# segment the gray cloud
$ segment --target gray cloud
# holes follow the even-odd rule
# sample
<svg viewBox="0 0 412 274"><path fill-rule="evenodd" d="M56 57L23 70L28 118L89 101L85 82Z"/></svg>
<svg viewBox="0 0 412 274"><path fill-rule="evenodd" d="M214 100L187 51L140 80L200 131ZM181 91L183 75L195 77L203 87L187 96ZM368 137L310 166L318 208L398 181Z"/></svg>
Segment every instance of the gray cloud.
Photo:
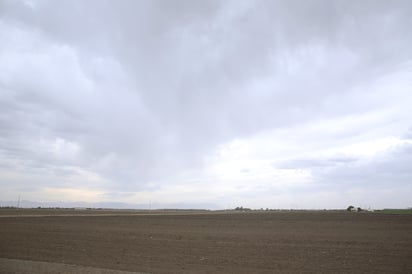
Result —
<svg viewBox="0 0 412 274"><path fill-rule="evenodd" d="M280 164L275 164L275 168L288 169L298 169L315 168L332 167L330 166L345 165L350 164L358 160L354 157L342 156L334 156L336 157L320 158L305 158L289 160L284 162Z"/></svg>
<svg viewBox="0 0 412 274"><path fill-rule="evenodd" d="M412 159L412 144L405 144L392 148L391 150L381 153L370 160L361 162L355 165L349 165L339 166L332 169L315 174L327 185L333 182L343 189L350 187L366 187L389 188L394 185L401 186L410 186L411 184L412 172L410 168L410 163Z"/></svg>
<svg viewBox="0 0 412 274"><path fill-rule="evenodd" d="M412 53L409 46L412 41L412 4L408 1L364 1L357 3L342 1L243 1L169 1L39 1L1 1L0 6L0 39L8 42L0 44L0 155L1 165L25 173L50 171L61 179L81 170L97 174L106 180L101 186L114 192L138 191L176 182L182 173L202 169L210 164L205 159L214 153L220 146L237 138L247 138L268 130L303 126L314 121L393 109L405 103L405 91L395 89L393 99L387 89L377 90L381 83L393 83L385 78L402 73L410 76ZM383 129L378 134L388 134L388 126L378 121L368 129L346 128L334 136L319 134L325 143L338 143L342 139ZM323 167L347 164L352 159L306 158L284 162L285 166ZM385 123L392 122L393 135L400 136L412 122L409 113L395 112L387 116ZM47 186L47 179L39 184Z"/></svg>

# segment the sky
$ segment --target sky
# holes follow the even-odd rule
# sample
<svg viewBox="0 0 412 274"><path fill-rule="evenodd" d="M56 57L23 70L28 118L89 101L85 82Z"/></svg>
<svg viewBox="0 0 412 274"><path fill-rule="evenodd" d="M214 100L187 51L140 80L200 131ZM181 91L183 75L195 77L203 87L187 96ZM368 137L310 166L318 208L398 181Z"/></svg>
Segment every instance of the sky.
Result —
<svg viewBox="0 0 412 274"><path fill-rule="evenodd" d="M115 203L169 207L222 209L234 207L312 209L345 208L350 205L367 208L412 207L412 1L339 1L335 0L281 1L202 1L182 0L160 1L93 0L31 1L0 0L0 201L24 200L54 203L64 202Z"/></svg>

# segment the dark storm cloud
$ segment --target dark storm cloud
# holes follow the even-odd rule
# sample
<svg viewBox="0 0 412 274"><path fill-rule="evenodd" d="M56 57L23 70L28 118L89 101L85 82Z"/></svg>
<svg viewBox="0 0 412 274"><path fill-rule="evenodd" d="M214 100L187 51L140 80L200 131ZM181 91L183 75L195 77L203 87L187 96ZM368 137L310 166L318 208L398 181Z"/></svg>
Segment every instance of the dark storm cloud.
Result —
<svg viewBox="0 0 412 274"><path fill-rule="evenodd" d="M218 146L237 138L246 138L262 131L301 125L317 119L330 118L384 109L388 103L387 92L376 96L375 90L358 90L392 72L410 68L412 33L412 6L410 1L364 1L353 3L345 1L69 1L0 1L0 39L7 42L0 44L0 139L2 164L21 169L41 168L45 170L52 169L63 176L77 168L95 173L111 181L106 187L127 191L140 190L153 181L171 181L178 174L207 165L204 161L205 156L213 154ZM345 163L345 159L307 159L288 164L292 166L327 166Z"/></svg>

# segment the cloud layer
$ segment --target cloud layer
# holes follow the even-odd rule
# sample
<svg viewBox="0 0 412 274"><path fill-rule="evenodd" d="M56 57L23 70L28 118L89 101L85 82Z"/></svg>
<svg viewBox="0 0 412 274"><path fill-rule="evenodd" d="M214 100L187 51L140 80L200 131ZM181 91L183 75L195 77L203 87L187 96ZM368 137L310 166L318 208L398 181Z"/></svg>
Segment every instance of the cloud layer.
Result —
<svg viewBox="0 0 412 274"><path fill-rule="evenodd" d="M408 168L410 162L412 117L411 106L412 98L412 5L407 1L364 1L357 3L342 1L208 1L204 2L182 1L1 1L0 7L0 59L0 161L1 201L21 195L33 200L54 201L88 200L138 203L154 200L160 203L214 204L218 208L230 206L326 208L344 206L348 203L361 203L377 207L411 207L412 175Z"/></svg>

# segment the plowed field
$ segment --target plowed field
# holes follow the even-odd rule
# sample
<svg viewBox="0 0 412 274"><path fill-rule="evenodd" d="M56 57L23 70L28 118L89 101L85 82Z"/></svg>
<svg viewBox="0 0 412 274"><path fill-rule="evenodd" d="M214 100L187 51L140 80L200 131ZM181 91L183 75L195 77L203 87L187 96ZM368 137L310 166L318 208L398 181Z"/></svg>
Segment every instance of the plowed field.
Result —
<svg viewBox="0 0 412 274"><path fill-rule="evenodd" d="M412 273L412 215L334 212L325 211L303 212L249 212L245 213L229 212L173 212L150 214L139 212L103 212L99 211L75 212L51 213L47 211L20 210L18 216L12 212L0 211L0 258L16 259L43 262L60 263L106 269L155 273ZM0 271L8 272L3 266Z"/></svg>

